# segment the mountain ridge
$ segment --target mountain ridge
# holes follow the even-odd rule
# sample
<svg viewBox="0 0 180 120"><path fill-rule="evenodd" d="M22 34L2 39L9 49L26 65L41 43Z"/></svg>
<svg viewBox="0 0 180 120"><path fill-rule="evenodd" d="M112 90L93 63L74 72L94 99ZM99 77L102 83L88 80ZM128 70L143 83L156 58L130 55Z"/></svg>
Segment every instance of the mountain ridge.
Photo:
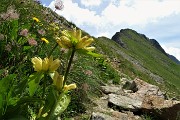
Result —
<svg viewBox="0 0 180 120"><path fill-rule="evenodd" d="M175 63L180 64L180 62L176 57L165 52L165 50L164 50L156 39L151 39L146 36L146 35L136 32L136 31L129 28L125 28L127 29L121 29L120 32L116 32L112 37L111 39L118 43L120 46L125 48L126 45L124 43L120 38L119 35L120 37L123 33L124 32L128 30L130 30L138 34L151 43L149 44L153 44L151 45L153 46L163 53L165 55L175 62Z"/></svg>

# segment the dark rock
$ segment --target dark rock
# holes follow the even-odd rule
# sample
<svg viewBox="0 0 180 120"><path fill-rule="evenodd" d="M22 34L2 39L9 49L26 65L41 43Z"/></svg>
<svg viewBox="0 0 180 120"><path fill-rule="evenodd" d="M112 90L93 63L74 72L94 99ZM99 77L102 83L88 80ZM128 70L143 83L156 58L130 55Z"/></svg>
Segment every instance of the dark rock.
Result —
<svg viewBox="0 0 180 120"><path fill-rule="evenodd" d="M157 41L154 39L149 39L150 43L156 48L160 51L167 56L167 54Z"/></svg>
<svg viewBox="0 0 180 120"><path fill-rule="evenodd" d="M148 96L147 95L144 99L142 106L142 111L145 113L150 113L156 116L160 119L165 120L180 120L180 101L172 100L166 100L160 97L152 95Z"/></svg>
<svg viewBox="0 0 180 120"><path fill-rule="evenodd" d="M121 83L123 87L121 88L128 90L133 90L131 91L136 92L138 90L136 86L136 83L134 81L130 80L126 79L128 78L122 78L121 81Z"/></svg>
<svg viewBox="0 0 180 120"><path fill-rule="evenodd" d="M180 62L177 58L172 55L168 54L168 57L175 62L175 63L180 64Z"/></svg>
<svg viewBox="0 0 180 120"><path fill-rule="evenodd" d="M124 42L120 39L121 33L120 32L116 32L116 33L111 39L120 45L120 46L125 47L125 46Z"/></svg>

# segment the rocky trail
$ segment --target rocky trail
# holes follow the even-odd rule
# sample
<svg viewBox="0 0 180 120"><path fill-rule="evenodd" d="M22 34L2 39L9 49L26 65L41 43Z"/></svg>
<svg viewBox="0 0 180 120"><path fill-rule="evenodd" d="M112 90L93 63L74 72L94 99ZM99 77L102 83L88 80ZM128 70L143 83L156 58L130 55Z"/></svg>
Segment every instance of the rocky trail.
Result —
<svg viewBox="0 0 180 120"><path fill-rule="evenodd" d="M96 99L92 101L98 106L94 107L93 108L91 118L91 120L145 120L142 117L143 114L151 115L155 116L159 120L180 120L180 101L175 100L171 99L167 99L165 94L164 93L160 91L159 87L150 84L145 82L144 81L139 79L129 80L125 78L121 79L122 83L121 85L112 85L114 84L109 85L101 86L101 89L103 93L103 97Z"/></svg>

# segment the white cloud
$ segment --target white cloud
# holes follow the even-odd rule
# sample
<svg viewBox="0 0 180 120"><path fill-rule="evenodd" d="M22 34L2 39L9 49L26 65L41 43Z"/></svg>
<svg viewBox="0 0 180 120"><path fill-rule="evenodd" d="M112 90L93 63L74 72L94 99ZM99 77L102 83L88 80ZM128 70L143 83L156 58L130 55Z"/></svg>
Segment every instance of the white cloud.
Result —
<svg viewBox="0 0 180 120"><path fill-rule="evenodd" d="M180 29L178 22L180 14L180 0L162 0L164 1L156 0L80 0L76 3L72 0L63 0L64 6L63 11L55 11L59 14L65 17L69 21L73 22L79 27L91 34L97 37L101 35L101 36L105 36L110 38L116 32L123 28L131 28L141 32L142 34L146 34L147 37L158 38L157 40L162 42L163 41L169 41L176 38L168 37L169 36L175 36L179 35L178 29ZM180 60L180 51L175 42L176 46L171 45L171 47L165 47L166 52L175 56ZM91 6L100 8L103 11L96 11L90 8ZM54 10L54 1L48 6ZM84 6L82 9L78 4L83 4ZM107 1L106 5L103 4ZM168 43L170 46L169 42Z"/></svg>
<svg viewBox="0 0 180 120"><path fill-rule="evenodd" d="M162 45L163 49L168 53L171 55L175 56L180 62L180 48L171 47L164 45Z"/></svg>
<svg viewBox="0 0 180 120"><path fill-rule="evenodd" d="M109 22L111 22L115 24L115 25L118 24L126 23L130 25L144 25L150 22L157 22L159 18L162 18L168 16L172 14L179 13L180 11L180 6L179 8L180 1L177 0L159 2L158 0L121 0L119 6L114 5L116 4L110 3L108 7L106 7L102 13L103 16L109 20Z"/></svg>
<svg viewBox="0 0 180 120"><path fill-rule="evenodd" d="M92 11L87 8L80 8L77 3L73 3L72 0L65 0L64 2L64 6L65 6L63 11L58 11L59 14L64 16L67 19L71 21L76 23L79 26L86 24L88 26L97 26L96 29L101 29L103 30L109 24L114 25L110 27L125 24L131 26L135 25L139 25L142 27L147 24L151 22L159 22L160 18L163 18L172 14L180 13L180 6L179 8L180 0L164 1L159 2L159 0L145 0L147 1L141 0L124 0L118 1L116 0L116 3L120 2L119 3L119 5L114 4L115 0L111 0L110 4L105 8L104 9L101 14L97 15L96 11ZM80 2L86 6L95 5L100 5L102 1L104 2L105 0L80 0ZM49 7L54 8L53 4L55 4L52 2ZM96 6L99 7L101 6Z"/></svg>
<svg viewBox="0 0 180 120"><path fill-rule="evenodd" d="M102 0L79 0L82 2L80 3L87 7L92 6L99 6L101 4Z"/></svg>
<svg viewBox="0 0 180 120"><path fill-rule="evenodd" d="M79 7L77 3L73 3L72 0L67 0L63 2L65 7L64 7L63 11L57 11L57 13L63 16L68 20L74 22L75 22L75 24L79 26L82 25L87 24L91 26L93 26L99 23L100 19L99 15L97 15L95 11L90 11L89 9L81 8ZM48 6L52 9L54 9L54 1Z"/></svg>

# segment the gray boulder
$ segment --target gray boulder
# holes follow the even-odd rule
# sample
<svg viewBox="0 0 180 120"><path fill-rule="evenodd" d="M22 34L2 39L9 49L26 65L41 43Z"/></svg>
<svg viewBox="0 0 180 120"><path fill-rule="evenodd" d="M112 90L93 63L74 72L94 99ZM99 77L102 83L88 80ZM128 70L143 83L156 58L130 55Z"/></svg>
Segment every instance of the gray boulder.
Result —
<svg viewBox="0 0 180 120"><path fill-rule="evenodd" d="M134 81L138 90L137 89L136 94L143 98L144 96L153 95L158 96L164 98L164 93L160 91L159 87L148 83L144 81L139 79L135 79Z"/></svg>
<svg viewBox="0 0 180 120"><path fill-rule="evenodd" d="M107 94L116 93L114 94L119 94L123 93L122 87L119 85L108 85L110 86L107 85L105 86L101 86L101 89L103 93Z"/></svg>
<svg viewBox="0 0 180 120"><path fill-rule="evenodd" d="M134 112L138 111L141 107L142 103L142 101L138 99L135 99L129 96L118 95L114 94L109 94L108 99L108 105L112 107L116 107L115 106L119 109L124 110L128 110Z"/></svg>

